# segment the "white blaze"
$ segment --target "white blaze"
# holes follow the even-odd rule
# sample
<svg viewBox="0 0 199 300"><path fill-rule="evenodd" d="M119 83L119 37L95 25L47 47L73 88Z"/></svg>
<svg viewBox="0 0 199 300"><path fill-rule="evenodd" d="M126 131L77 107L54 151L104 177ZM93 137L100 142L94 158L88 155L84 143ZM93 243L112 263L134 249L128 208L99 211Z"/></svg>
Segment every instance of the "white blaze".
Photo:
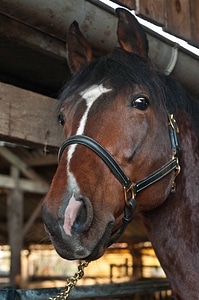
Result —
<svg viewBox="0 0 199 300"><path fill-rule="evenodd" d="M85 127L87 120L88 114L91 107L94 103L101 95L110 91L112 90L110 89L105 88L102 84L100 85L93 85L87 89L81 92L80 95L86 102L86 109L79 123L78 129L77 130L76 135L82 135L84 132ZM70 161L77 145L78 144L74 144L72 145L71 145L68 151L67 160L67 170L69 182L70 187L75 190L77 191L77 183L74 175L69 171Z"/></svg>

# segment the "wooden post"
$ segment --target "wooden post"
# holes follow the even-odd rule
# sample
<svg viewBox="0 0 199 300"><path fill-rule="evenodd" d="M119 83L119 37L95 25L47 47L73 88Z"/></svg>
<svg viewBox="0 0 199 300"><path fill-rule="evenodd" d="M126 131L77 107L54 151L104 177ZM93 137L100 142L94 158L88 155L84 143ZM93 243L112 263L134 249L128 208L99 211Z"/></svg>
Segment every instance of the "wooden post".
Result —
<svg viewBox="0 0 199 300"><path fill-rule="evenodd" d="M137 280L141 279L143 277L142 270L142 257L140 249L138 247L137 249L133 248L132 250L133 260L133 278Z"/></svg>
<svg viewBox="0 0 199 300"><path fill-rule="evenodd" d="M21 265L21 251L23 244L23 236L22 232L23 224L23 192L19 188L18 182L19 180L19 171L16 167L11 167L11 175L15 181L16 185L14 189L8 194L7 203L8 230L9 241L11 252L10 275L10 285L18 287L20 283Z"/></svg>

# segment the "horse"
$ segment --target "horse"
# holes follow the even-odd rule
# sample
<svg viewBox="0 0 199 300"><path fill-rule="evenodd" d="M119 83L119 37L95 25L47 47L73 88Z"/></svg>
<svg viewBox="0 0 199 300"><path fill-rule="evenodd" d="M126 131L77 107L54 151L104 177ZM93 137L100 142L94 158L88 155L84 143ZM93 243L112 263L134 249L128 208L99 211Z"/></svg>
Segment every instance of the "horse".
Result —
<svg viewBox="0 0 199 300"><path fill-rule="evenodd" d="M198 216L199 206L198 188L199 184L199 104L173 78L162 73L149 58L147 37L144 30L135 17L127 10L118 7L116 11L118 18L117 34L118 42L113 51L99 58L81 32L76 21L71 24L68 33L68 61L72 74L72 79L62 90L58 105L58 120L62 126L66 138L59 152L59 162L49 190L42 205L42 213L46 230L59 255L65 259L92 261L102 256L107 248L118 239L132 219L135 211L141 216L151 243L171 285L175 299L188 300L199 299L199 220Z"/></svg>

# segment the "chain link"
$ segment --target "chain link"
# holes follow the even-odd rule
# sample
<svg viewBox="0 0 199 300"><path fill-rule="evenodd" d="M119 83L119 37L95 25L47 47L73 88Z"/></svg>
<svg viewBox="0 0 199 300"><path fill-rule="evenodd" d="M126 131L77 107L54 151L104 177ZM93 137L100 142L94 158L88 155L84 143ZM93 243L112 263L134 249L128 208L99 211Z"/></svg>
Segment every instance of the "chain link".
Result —
<svg viewBox="0 0 199 300"><path fill-rule="evenodd" d="M78 266L78 272L73 276L67 279L67 284L63 290L59 293L58 292L57 296L48 298L48 300L66 300L68 297L70 292L76 285L79 279L80 280L84 275L84 268L88 266L89 262L85 261L82 261Z"/></svg>

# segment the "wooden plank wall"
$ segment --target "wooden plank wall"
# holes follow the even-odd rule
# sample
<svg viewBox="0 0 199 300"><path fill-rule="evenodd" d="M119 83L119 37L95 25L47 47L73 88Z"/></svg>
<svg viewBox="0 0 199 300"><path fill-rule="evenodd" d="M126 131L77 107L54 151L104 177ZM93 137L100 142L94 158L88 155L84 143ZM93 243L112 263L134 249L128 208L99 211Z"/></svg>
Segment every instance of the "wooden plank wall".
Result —
<svg viewBox="0 0 199 300"><path fill-rule="evenodd" d="M164 30L172 34L185 40L194 46L199 47L199 0L136 0L120 0L118 1L113 1L121 4L130 9L136 9L136 14L150 21L163 26Z"/></svg>
<svg viewBox="0 0 199 300"><path fill-rule="evenodd" d="M58 125L56 114L56 100L30 91L21 89L11 85L0 83L0 123L0 140L5 141L20 143L28 145L36 146L59 147L64 139L62 127Z"/></svg>

